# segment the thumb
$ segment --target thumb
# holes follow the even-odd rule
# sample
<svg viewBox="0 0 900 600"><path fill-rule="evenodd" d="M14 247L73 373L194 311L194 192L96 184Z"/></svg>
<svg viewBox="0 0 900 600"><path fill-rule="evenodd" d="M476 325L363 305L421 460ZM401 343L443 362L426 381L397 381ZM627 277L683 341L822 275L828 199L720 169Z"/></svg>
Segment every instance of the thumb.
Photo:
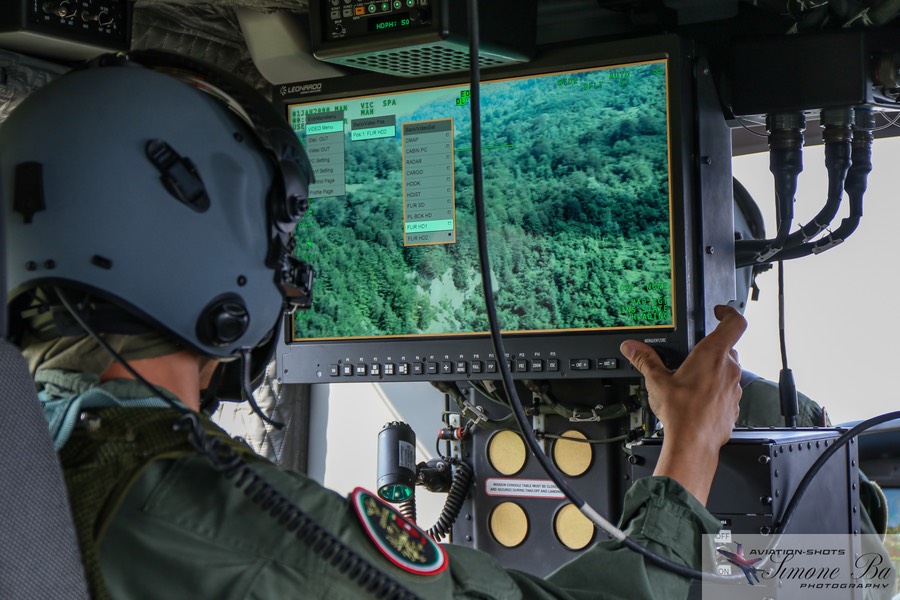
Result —
<svg viewBox="0 0 900 600"><path fill-rule="evenodd" d="M645 377L649 377L655 373L671 373L670 369L666 368L660 357L653 348L646 344L635 340L626 340L620 346L620 351L641 374Z"/></svg>

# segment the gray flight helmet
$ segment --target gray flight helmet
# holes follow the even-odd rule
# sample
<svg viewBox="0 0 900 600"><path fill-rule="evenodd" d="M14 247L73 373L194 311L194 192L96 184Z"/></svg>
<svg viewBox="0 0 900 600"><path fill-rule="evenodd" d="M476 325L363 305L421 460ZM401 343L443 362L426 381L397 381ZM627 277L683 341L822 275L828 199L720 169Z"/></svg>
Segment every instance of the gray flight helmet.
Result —
<svg viewBox="0 0 900 600"><path fill-rule="evenodd" d="M735 240L756 240L765 239L765 223L760 209L744 186L735 178L733 178L734 218L734 230ZM736 306L743 314L747 303L751 298L755 300L759 290L756 285L756 277L759 273L769 269L771 265L755 266L740 267L736 272Z"/></svg>
<svg viewBox="0 0 900 600"><path fill-rule="evenodd" d="M182 75L199 64L163 54L140 60L161 63L164 71L128 57L111 57L109 65L73 71L27 97L0 127L0 181L4 205L8 300L11 306L35 289L66 288L103 300L203 355L226 360L271 343L287 304L295 302L301 278L311 286L312 271L291 256L290 230L306 209L306 191L312 175L304 151L289 126L259 112L278 111L248 87L236 87L237 100L222 90L236 81L213 69L192 79ZM11 310L11 323L19 317Z"/></svg>

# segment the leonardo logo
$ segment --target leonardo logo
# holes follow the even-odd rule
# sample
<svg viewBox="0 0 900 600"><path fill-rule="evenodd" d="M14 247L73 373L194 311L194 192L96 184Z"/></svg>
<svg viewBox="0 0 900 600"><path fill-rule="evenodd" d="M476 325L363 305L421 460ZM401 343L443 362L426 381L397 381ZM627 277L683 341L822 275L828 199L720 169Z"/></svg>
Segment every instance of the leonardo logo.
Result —
<svg viewBox="0 0 900 600"><path fill-rule="evenodd" d="M317 93L321 92L323 87L323 83L319 82L318 83L283 85L281 86L280 91L282 96L295 95L303 95Z"/></svg>

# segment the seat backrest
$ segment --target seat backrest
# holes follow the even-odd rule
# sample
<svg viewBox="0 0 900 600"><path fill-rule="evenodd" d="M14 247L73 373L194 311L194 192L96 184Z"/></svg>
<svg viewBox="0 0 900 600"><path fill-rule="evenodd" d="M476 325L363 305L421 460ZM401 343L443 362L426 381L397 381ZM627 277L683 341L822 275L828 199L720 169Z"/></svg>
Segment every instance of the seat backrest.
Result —
<svg viewBox="0 0 900 600"><path fill-rule="evenodd" d="M5 340L0 339L0 471L0 599L9 600L46 598L87 599L88 595L85 575L60 466L35 389L24 359L17 348Z"/></svg>
<svg viewBox="0 0 900 600"><path fill-rule="evenodd" d="M64 599L82 600L89 598L85 573L61 469L34 385L23 357L17 347L7 342L6 277L6 257L4 217L9 199L0 194L0 600ZM55 68L43 63L37 68L35 80L45 81L54 75ZM19 65L22 57L1 51L3 65ZM8 101L0 108L9 109Z"/></svg>

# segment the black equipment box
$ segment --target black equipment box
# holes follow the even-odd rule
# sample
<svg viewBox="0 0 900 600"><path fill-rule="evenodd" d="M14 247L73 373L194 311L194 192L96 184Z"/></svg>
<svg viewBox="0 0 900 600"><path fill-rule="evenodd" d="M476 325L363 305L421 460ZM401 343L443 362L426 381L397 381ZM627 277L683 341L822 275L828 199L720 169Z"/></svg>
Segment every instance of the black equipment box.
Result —
<svg viewBox="0 0 900 600"><path fill-rule="evenodd" d="M85 60L109 51L126 51L131 48L132 0L5 0L0 6L0 47L25 53L53 59L70 60Z"/></svg>
<svg viewBox="0 0 900 600"><path fill-rule="evenodd" d="M818 457L835 442L843 431L836 429L810 429L744 429L733 432L731 439L721 450L718 467L707 502L708 510L722 521L724 530L744 534L769 534L783 514L801 480ZM857 446L854 439L831 457L815 477L802 499L784 533L792 534L809 533L860 533ZM652 438L633 448L632 480L652 475L662 446L662 440Z"/></svg>
<svg viewBox="0 0 900 600"><path fill-rule="evenodd" d="M811 466L837 439L844 431L830 428L798 429L772 429L735 429L730 440L721 450L717 469L707 502L708 510L722 522L721 540L730 541L732 535L770 534L783 515L797 488ZM856 534L860 532L858 451L856 440L852 440L831 456L811 482L783 534ZM695 580L688 595L689 600L700 600L705 597L726 598L733 600L758 600L772 597L770 589L757 586L728 586L705 589ZM662 446L662 439L652 438L633 448L632 469L633 480L652 475ZM841 598L860 598L856 591ZM774 598L791 597L777 591Z"/></svg>
<svg viewBox="0 0 900 600"><path fill-rule="evenodd" d="M412 77L464 71L468 68L468 31L466 3L448 0L311 0L310 5L310 20L313 55L320 60L365 70L406 77ZM480 32L479 64L484 68L528 61L534 53L536 42L536 0L526 0L514 3L491 0L479 2Z"/></svg>

